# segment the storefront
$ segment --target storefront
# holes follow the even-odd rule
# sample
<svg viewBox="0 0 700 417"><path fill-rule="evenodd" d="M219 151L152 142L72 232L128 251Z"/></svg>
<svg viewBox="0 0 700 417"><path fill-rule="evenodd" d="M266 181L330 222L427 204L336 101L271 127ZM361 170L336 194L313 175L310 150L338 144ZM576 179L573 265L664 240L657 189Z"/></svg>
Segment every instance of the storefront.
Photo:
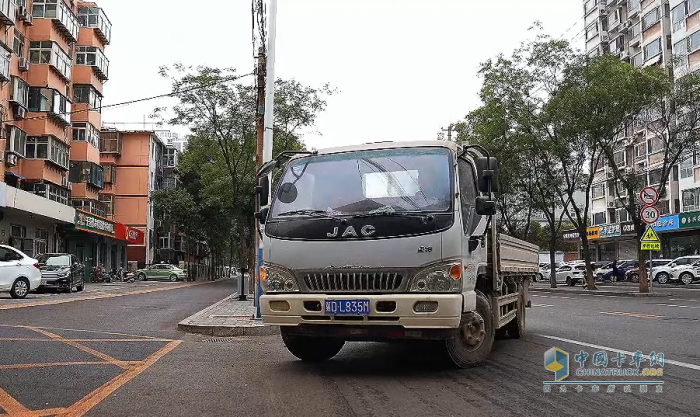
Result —
<svg viewBox="0 0 700 417"><path fill-rule="evenodd" d="M672 233L667 233L662 236L662 250L665 256L669 259L674 259L681 256L696 255L700 255L700 212L690 212L661 217L666 218L670 221L666 229Z"/></svg>
<svg viewBox="0 0 700 417"><path fill-rule="evenodd" d="M126 247L129 238L137 242L140 235L124 225L81 210L76 210L75 221L73 227L65 231L68 242L68 252L77 256L85 266L86 280L92 281L93 269L97 264L107 271L117 270L121 268L127 269L127 254Z"/></svg>

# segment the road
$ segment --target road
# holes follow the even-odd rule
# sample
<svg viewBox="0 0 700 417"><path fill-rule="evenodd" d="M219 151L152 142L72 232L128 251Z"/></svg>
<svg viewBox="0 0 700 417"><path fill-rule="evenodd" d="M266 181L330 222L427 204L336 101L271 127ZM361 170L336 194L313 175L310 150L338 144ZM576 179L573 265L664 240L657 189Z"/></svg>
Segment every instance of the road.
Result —
<svg viewBox="0 0 700 417"><path fill-rule="evenodd" d="M32 415L25 410L49 410L35 415L56 414L98 416L196 416L253 415L405 416L412 415L455 416L568 416L593 415L675 416L700 414L700 359L695 348L700 336L700 291L680 289L671 297L646 298L531 292L533 307L527 310L528 335L520 340L498 340L488 363L477 369L455 370L446 363L438 345L349 343L333 361L314 365L297 362L284 348L278 336L215 339L177 332L177 322L233 292L234 281L221 282L134 294L1 310L8 300L0 298L0 406L14 415ZM618 384L614 393L591 391L590 384L580 393L571 384L565 394L558 385L551 385L553 392L543 392L543 381L552 381L552 373L543 367L543 353L553 346L570 353L571 370L575 368L574 353L604 350L664 354L663 392L657 393L653 384L645 394L636 386L628 393Z"/></svg>

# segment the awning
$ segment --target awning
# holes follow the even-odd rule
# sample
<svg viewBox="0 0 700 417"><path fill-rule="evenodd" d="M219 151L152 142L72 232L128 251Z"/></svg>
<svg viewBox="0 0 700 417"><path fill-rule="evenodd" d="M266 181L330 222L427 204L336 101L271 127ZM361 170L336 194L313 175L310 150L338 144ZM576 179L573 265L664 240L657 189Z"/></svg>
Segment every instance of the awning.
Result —
<svg viewBox="0 0 700 417"><path fill-rule="evenodd" d="M13 176L19 179L24 179L26 178L20 175L10 171L6 171L5 174L5 176Z"/></svg>

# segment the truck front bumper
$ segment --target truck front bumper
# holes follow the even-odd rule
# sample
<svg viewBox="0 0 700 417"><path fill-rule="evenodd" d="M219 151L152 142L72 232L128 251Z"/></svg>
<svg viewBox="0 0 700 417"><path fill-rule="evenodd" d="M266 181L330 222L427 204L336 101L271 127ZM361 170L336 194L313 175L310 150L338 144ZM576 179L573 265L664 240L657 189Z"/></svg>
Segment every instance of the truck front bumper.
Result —
<svg viewBox="0 0 700 417"><path fill-rule="evenodd" d="M286 294L262 295L260 301L261 314L266 324L282 326L319 325L372 326L394 326L406 329L458 329L463 309L463 294L388 294L384 295L350 294L329 295L325 294L306 294L284 293ZM370 300L370 311L368 316L337 316L326 314L324 310L325 300L350 299ZM437 302L437 309L432 312L416 312L414 308L417 302ZM468 299L475 298L475 294L467 294Z"/></svg>

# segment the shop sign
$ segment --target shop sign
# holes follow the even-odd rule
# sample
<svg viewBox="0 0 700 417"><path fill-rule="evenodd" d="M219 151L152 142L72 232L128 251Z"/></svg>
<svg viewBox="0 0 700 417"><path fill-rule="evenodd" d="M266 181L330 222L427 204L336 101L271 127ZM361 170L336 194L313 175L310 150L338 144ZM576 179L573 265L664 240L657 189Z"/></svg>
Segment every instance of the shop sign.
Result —
<svg viewBox="0 0 700 417"><path fill-rule="evenodd" d="M680 224L679 219L680 221L678 213L673 215L668 215L660 217L658 221L657 221L651 225L656 232L665 231L675 230L679 228Z"/></svg>
<svg viewBox="0 0 700 417"><path fill-rule="evenodd" d="M115 238L126 241L132 244L144 244L144 232L140 230L135 228L129 227L121 223L116 223L115 230Z"/></svg>
<svg viewBox="0 0 700 417"><path fill-rule="evenodd" d="M607 238L619 236L621 235L621 224L608 224L599 226L599 238Z"/></svg>
<svg viewBox="0 0 700 417"><path fill-rule="evenodd" d="M688 228L696 228L700 227L700 212L689 212L687 213L683 213L679 214L679 224L681 229Z"/></svg>
<svg viewBox="0 0 700 417"><path fill-rule="evenodd" d="M565 231L562 236L564 240L570 241L573 240L578 240L579 238L579 234L577 231L573 230L569 231Z"/></svg>
<svg viewBox="0 0 700 417"><path fill-rule="evenodd" d="M593 227L588 227L587 230L587 238L593 240L591 239L596 239L600 238L600 229L597 225Z"/></svg>
<svg viewBox="0 0 700 417"><path fill-rule="evenodd" d="M78 210L76 210L74 227L79 230L115 237L115 224L112 222L89 213Z"/></svg>
<svg viewBox="0 0 700 417"><path fill-rule="evenodd" d="M625 223L621 223L621 234L623 235L636 234L635 227L633 222L623 222Z"/></svg>

